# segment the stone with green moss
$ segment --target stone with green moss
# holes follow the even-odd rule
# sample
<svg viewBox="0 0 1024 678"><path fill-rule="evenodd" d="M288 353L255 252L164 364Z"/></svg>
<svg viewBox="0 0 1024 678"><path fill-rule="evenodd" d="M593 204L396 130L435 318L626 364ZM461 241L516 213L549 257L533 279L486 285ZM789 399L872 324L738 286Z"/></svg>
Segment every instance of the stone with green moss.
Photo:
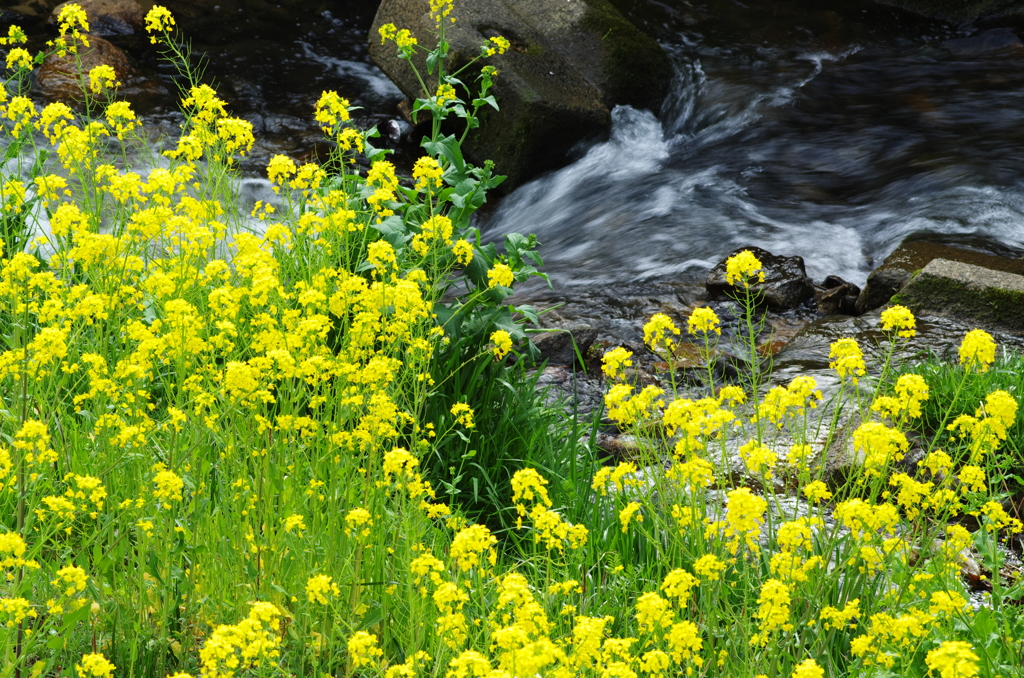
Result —
<svg viewBox="0 0 1024 678"><path fill-rule="evenodd" d="M933 313L970 321L984 328L998 328L1016 332L1024 332L1024 276L943 259L935 259L917 273L894 300L909 307L916 313Z"/></svg>

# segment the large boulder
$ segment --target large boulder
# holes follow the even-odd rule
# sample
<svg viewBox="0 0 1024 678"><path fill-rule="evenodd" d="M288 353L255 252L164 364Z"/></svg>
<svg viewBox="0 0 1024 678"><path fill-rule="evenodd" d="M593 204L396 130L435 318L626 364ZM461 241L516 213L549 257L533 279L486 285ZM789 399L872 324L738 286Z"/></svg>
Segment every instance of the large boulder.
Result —
<svg viewBox="0 0 1024 678"><path fill-rule="evenodd" d="M472 161L494 160L497 171L510 177L503 188L508 189L544 172L568 163L568 153L579 141L606 136L611 126L610 108L621 103L641 108L658 108L673 74L669 59L657 43L634 27L605 0L455 0L453 12L455 23L446 25L446 38L450 44L450 68L456 70L479 55L479 47L490 37L501 35L511 40L512 47L505 55L495 55L488 61L498 69L494 92L501 110L483 109L480 128L471 133L464 150ZM370 33L370 56L407 96L414 98L426 96L408 63L399 57L393 43L381 44L377 31L385 22L410 30L422 46L434 45L436 29L426 0L382 0ZM459 78L475 87L475 72L466 72ZM426 78L425 60L421 53L417 66Z"/></svg>
<svg viewBox="0 0 1024 678"><path fill-rule="evenodd" d="M1024 260L1007 258L929 241L905 241L885 259L881 266L872 271L856 302L856 313L861 314L882 306L901 290L915 272L921 270L931 261L938 258L961 262L1008 273L1024 274Z"/></svg>
<svg viewBox="0 0 1024 678"><path fill-rule="evenodd" d="M756 292L760 302L773 310L784 310L796 307L814 296L814 285L807 275L803 258L799 256L779 256L757 247L744 247L736 250L710 270L706 280L706 288L710 297L714 299L733 298L738 291L726 281L726 266L728 258L744 250L748 250L755 255L762 264L763 282L752 284L751 288Z"/></svg>
<svg viewBox="0 0 1024 678"><path fill-rule="evenodd" d="M47 101L63 101L70 104L83 104L88 93L82 87L83 83L78 72L85 74L85 85L88 86L88 71L100 65L108 65L113 68L119 81L123 82L135 76L135 71L128 56L123 50L104 39L94 35L88 35L89 47L79 46L77 56L70 53L61 58L55 54L48 56L36 73L36 89Z"/></svg>
<svg viewBox="0 0 1024 678"><path fill-rule="evenodd" d="M1024 276L943 259L934 259L917 274L903 289L895 299L909 307L917 313L933 313L970 321L983 327L1003 328L1015 332L1024 332Z"/></svg>

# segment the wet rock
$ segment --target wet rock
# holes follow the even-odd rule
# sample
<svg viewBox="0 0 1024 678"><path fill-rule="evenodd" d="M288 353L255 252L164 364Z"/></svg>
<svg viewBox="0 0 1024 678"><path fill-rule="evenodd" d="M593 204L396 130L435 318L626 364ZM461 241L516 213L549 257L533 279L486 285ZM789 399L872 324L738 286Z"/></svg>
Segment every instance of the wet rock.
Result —
<svg viewBox="0 0 1024 678"><path fill-rule="evenodd" d="M596 442L597 448L613 459L619 461L633 461L647 457L652 447L652 443L631 434L619 434L599 433Z"/></svg>
<svg viewBox="0 0 1024 678"><path fill-rule="evenodd" d="M50 101L63 101L67 103L83 103L86 95L79 76L79 67L86 78L86 88L88 84L88 72L97 66L105 64L113 67L118 80L122 82L134 77L135 73L128 56L123 50L100 37L89 34L89 47L79 46L78 55L69 54L62 58L55 55L48 57L40 67L36 75L36 89L42 97Z"/></svg>
<svg viewBox="0 0 1024 678"><path fill-rule="evenodd" d="M25 19L36 20L43 20L48 16L54 3L46 0L28 0L3 9L5 12L9 12L15 15L21 20Z"/></svg>
<svg viewBox="0 0 1024 678"><path fill-rule="evenodd" d="M815 297L819 312L825 315L856 315L856 301L861 291L859 287L852 283L847 282L837 276L828 276L820 289L815 288Z"/></svg>
<svg viewBox="0 0 1024 678"><path fill-rule="evenodd" d="M956 56L975 56L997 52L1010 51L1024 49L1024 45L1014 33L1003 30L990 30L974 36L949 40L943 43L944 47Z"/></svg>
<svg viewBox="0 0 1024 678"><path fill-rule="evenodd" d="M872 271L856 303L856 313L861 314L880 307L889 302L892 296L899 292L908 281L914 272L924 268L930 261L939 258L966 263L1008 273L1024 274L1024 260L1002 257L934 242L918 240L905 241L885 259L882 265Z"/></svg>
<svg viewBox="0 0 1024 678"><path fill-rule="evenodd" d="M1017 0L876 0L880 3L901 8L931 18L956 23L961 23L984 17L990 17L1012 15L1018 15L1024 12L1024 4Z"/></svg>
<svg viewBox="0 0 1024 678"><path fill-rule="evenodd" d="M751 288L757 292L761 300L771 310L782 310L794 308L814 296L814 287L811 279L807 276L803 258L799 256L778 256L757 247L743 247L730 253L730 257L744 250L749 250L761 261L765 279L763 283L752 284ZM706 282L706 288L710 297L716 299L729 298L734 292L734 288L726 282L726 263L728 257L720 262L709 272Z"/></svg>
<svg viewBox="0 0 1024 678"><path fill-rule="evenodd" d="M137 0L73 0L86 11L91 34L102 36L128 35L144 31L145 19L145 12ZM71 3L66 2L58 5L52 11L50 22L55 24L58 16L65 6Z"/></svg>
<svg viewBox="0 0 1024 678"><path fill-rule="evenodd" d="M571 324L562 328L530 336L531 340L540 351L542 359L546 359L550 364L559 365L571 365L580 363L578 357L586 355L597 336L597 329L585 324Z"/></svg>
<svg viewBox="0 0 1024 678"><path fill-rule="evenodd" d="M457 22L446 25L446 38L450 44L450 66L453 71L479 55L480 46L490 37L501 35L511 40L511 50L489 60L499 71L493 92L501 108L497 111L489 108L481 110L481 127L470 135L464 150L477 165L488 159L494 160L498 172L509 176L502 189L509 189L539 174L566 164L570 150L581 141L606 136L611 126L610 108L618 103L650 108L658 107L673 73L668 58L655 41L635 28L605 0L475 0L456 2L453 13ZM408 97L421 97L425 94L407 62L397 56L394 43L381 44L377 31L385 22L409 29L422 45L433 45L435 27L422 0L383 0L370 32L370 56ZM417 65L421 73L427 74L422 55ZM463 82L473 82L472 74L462 74Z"/></svg>
<svg viewBox="0 0 1024 678"><path fill-rule="evenodd" d="M970 264L942 259L934 259L904 287L896 299L918 313L928 312L971 321L984 328L1000 327L1016 332L1024 332L1024 276L980 267Z"/></svg>

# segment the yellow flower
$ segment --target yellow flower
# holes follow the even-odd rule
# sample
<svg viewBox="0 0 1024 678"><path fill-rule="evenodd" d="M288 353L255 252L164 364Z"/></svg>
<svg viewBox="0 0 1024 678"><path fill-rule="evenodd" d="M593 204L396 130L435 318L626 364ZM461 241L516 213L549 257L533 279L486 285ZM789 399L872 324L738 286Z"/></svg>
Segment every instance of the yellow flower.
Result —
<svg viewBox="0 0 1024 678"><path fill-rule="evenodd" d="M376 635L368 633L364 631L358 631L350 637L347 644L349 655L353 668L357 668L361 666L374 664L374 658L383 656L383 652L378 645L378 639Z"/></svg>
<svg viewBox="0 0 1024 678"><path fill-rule="evenodd" d="M486 560L493 566L496 562L497 556L493 546L497 544L497 539L493 536L488 528L482 525L471 525L459 531L453 539L449 552L452 559L457 565L461 571L466 572L481 564L481 556L485 554Z"/></svg>
<svg viewBox="0 0 1024 678"><path fill-rule="evenodd" d="M688 621L683 621L673 625L665 637L670 653L675 661L680 663L693 657L694 663L700 667L702 660L696 653L702 649L703 642L700 636L700 631L695 623Z"/></svg>
<svg viewBox="0 0 1024 678"><path fill-rule="evenodd" d="M768 447L758 444L756 440L752 440L739 448L739 454L749 472L756 476L764 475L764 477L770 479L773 475L772 471L777 461L777 455Z"/></svg>
<svg viewBox="0 0 1024 678"><path fill-rule="evenodd" d="M320 123L322 130L326 133L330 133L340 124L349 121L350 117L349 110L349 101L339 96L336 91L324 91L317 103L315 109L315 120Z"/></svg>
<svg viewBox="0 0 1024 678"><path fill-rule="evenodd" d="M417 180L415 188L419 190L434 188L440 188L442 184L443 171L436 159L428 156L423 156L416 161L413 168L413 178Z"/></svg>
<svg viewBox="0 0 1024 678"><path fill-rule="evenodd" d="M657 352L659 348L663 347L670 352L673 350L675 344L670 335L679 335L680 331L666 314L657 313L644 326L644 342L648 347Z"/></svg>
<svg viewBox="0 0 1024 678"><path fill-rule="evenodd" d="M385 23L379 27L378 32L381 38L381 44L384 44L387 40L396 38L397 30L395 24L391 23Z"/></svg>
<svg viewBox="0 0 1024 678"><path fill-rule="evenodd" d="M945 614L952 614L958 612L962 612L970 607L962 595L956 592L948 591L936 591L931 594L930 601L929 613L934 615Z"/></svg>
<svg viewBox="0 0 1024 678"><path fill-rule="evenodd" d="M337 584L333 582L331 577L327 575L316 575L307 579L306 590L307 599L312 603L317 603L324 605L328 605L328 596L334 596L339 595L340 589Z"/></svg>
<svg viewBox="0 0 1024 678"><path fill-rule="evenodd" d="M966 334L959 348L959 354L960 364L968 370L975 369L979 372L986 372L994 362L996 345L992 337L985 330L973 329Z"/></svg>
<svg viewBox="0 0 1024 678"><path fill-rule="evenodd" d="M615 379L623 372L625 368L634 365L630 359L633 353L621 347L617 347L605 352L602 361L602 370L605 375L610 378Z"/></svg>
<svg viewBox="0 0 1024 678"><path fill-rule="evenodd" d="M446 674L446 678L482 678L489 675L491 669L491 665L489 661L485 656L478 652L473 650L466 650L449 662L450 669Z"/></svg>
<svg viewBox="0 0 1024 678"><path fill-rule="evenodd" d="M617 384L611 388L605 396L605 400L608 416L620 426L629 426L650 416L652 408L663 406L664 402L658 398L665 393L663 389L653 386L647 386L638 394L632 397L632 387L625 384Z"/></svg>
<svg viewBox="0 0 1024 678"><path fill-rule="evenodd" d="M80 678L111 678L116 667L104 657L102 653L84 654L81 659L81 663L75 665L76 672Z"/></svg>
<svg viewBox="0 0 1024 678"><path fill-rule="evenodd" d="M717 581L728 566L728 564L712 554L706 554L695 560L693 567L695 573L711 581Z"/></svg>
<svg viewBox="0 0 1024 678"><path fill-rule="evenodd" d="M163 32L168 32L175 25L175 21L170 11L165 7L155 4L145 17L146 27L146 31L150 33ZM151 36L151 43L155 44L158 40L156 36Z"/></svg>
<svg viewBox="0 0 1024 678"><path fill-rule="evenodd" d="M819 666L814 659L809 658L801 662L795 669L791 678L824 678L824 669Z"/></svg>
<svg viewBox="0 0 1024 678"><path fill-rule="evenodd" d="M90 90L95 94L100 94L104 89L117 87L121 84L117 81L115 69L108 65L100 65L93 68L89 71Z"/></svg>
<svg viewBox="0 0 1024 678"><path fill-rule="evenodd" d="M910 310L904 306L900 305L895 305L884 310L881 314L882 330L887 331L896 330L899 337L908 338L912 337L916 335L916 319Z"/></svg>
<svg viewBox="0 0 1024 678"><path fill-rule="evenodd" d="M76 3L68 3L62 9L57 18L59 32L61 37L47 44L57 47L58 56L63 57L67 52L76 53L78 40L85 46L90 46L88 38L84 33L88 33L90 29L86 13L82 7ZM69 33L74 42L68 46L67 38Z"/></svg>
<svg viewBox="0 0 1024 678"><path fill-rule="evenodd" d="M31 69L33 62L31 54L23 48L12 48L8 53L6 60L6 65L9 70L20 69Z"/></svg>
<svg viewBox="0 0 1024 678"><path fill-rule="evenodd" d="M760 534L760 522L767 508L767 503L763 498L752 493L748 487L741 487L726 493L728 499L724 533L725 537L731 541L727 545L729 552L735 555L738 551L740 539L753 552L759 552L758 538Z"/></svg>
<svg viewBox="0 0 1024 678"><path fill-rule="evenodd" d="M165 509L169 509L172 501L183 501L182 493L184 486L184 482L178 475L166 468L165 464L157 463L152 468L155 474L153 481L155 488L153 493L155 498L161 503Z"/></svg>
<svg viewBox="0 0 1024 678"><path fill-rule="evenodd" d="M726 268L726 280L728 284L733 285L741 281L744 287L749 287L749 283L756 275L760 283L764 281L765 277L762 268L762 263L753 253L748 250L744 250L728 258Z"/></svg>
<svg viewBox="0 0 1024 678"><path fill-rule="evenodd" d="M638 482L631 477L627 478L638 471L637 466L631 462L621 462L614 469L611 467L603 467L596 472L591 486L595 491L600 492L601 496L607 496L607 487L610 483L616 490L621 491L626 487L638 485Z"/></svg>
<svg viewBox="0 0 1024 678"><path fill-rule="evenodd" d="M454 0L430 0L430 17L435 20L435 25L439 28L443 19L450 16L453 8ZM453 16L450 21L454 24L455 20Z"/></svg>
<svg viewBox="0 0 1024 678"><path fill-rule="evenodd" d="M826 629L842 630L848 626L854 626L853 622L860 617L859 603L860 604L859 598L846 602L845 606L841 611L837 608L829 606L824 607L819 615L819 619L823 621Z"/></svg>
<svg viewBox="0 0 1024 678"><path fill-rule="evenodd" d="M370 535L373 524L372 515L365 508L356 508L349 511L345 517L346 529L346 534L353 537L358 531L358 538L364 538Z"/></svg>
<svg viewBox="0 0 1024 678"><path fill-rule="evenodd" d="M1012 534L1024 531L1024 526L1021 521L1009 515L997 501L989 501L982 507L981 512L986 516L985 529L991 532L1003 529L1005 529Z"/></svg>
<svg viewBox="0 0 1024 678"><path fill-rule="evenodd" d="M708 334L713 333L721 335L720 321L714 310L709 307L701 307L693 310L688 319L688 333L695 336L699 333Z"/></svg>
<svg viewBox="0 0 1024 678"><path fill-rule="evenodd" d="M494 288L498 286L511 287L514 282L514 274L510 267L503 263L497 263L487 273L489 288Z"/></svg>
<svg viewBox="0 0 1024 678"><path fill-rule="evenodd" d="M115 102L108 106L105 112L105 116L109 125L115 131L118 138L123 140L125 134L133 130L138 126L137 117L128 102L124 101Z"/></svg>
<svg viewBox="0 0 1024 678"><path fill-rule="evenodd" d="M619 519L622 526L622 532L624 533L628 532L628 528L631 521L635 518L637 522L643 522L643 515L639 511L642 507L640 503L636 502L630 502L619 512Z"/></svg>
<svg viewBox="0 0 1024 678"><path fill-rule="evenodd" d="M57 578L50 582L56 586L65 587L64 595L71 596L78 592L84 591L87 584L88 577L83 568L71 565L57 571Z"/></svg>
<svg viewBox="0 0 1024 678"><path fill-rule="evenodd" d="M22 28L16 25L11 25L8 30L8 36L5 38L0 38L0 45L8 45L23 44L27 42L27 36Z"/></svg>
<svg viewBox="0 0 1024 678"><path fill-rule="evenodd" d="M986 492L986 475L983 469L974 465L966 465L961 470L957 477L962 484L962 491Z"/></svg>
<svg viewBox="0 0 1024 678"><path fill-rule="evenodd" d="M936 648L928 652L925 661L930 671L937 672L940 678L973 678L979 675L978 663L979 657L973 651L973 647L970 643L963 641L944 641Z"/></svg>
<svg viewBox="0 0 1024 678"><path fill-rule="evenodd" d="M497 359L501 359L512 349L513 343L511 336L506 330L497 330L490 335L490 340L494 347L492 350Z"/></svg>
<svg viewBox="0 0 1024 678"><path fill-rule="evenodd" d="M656 593L650 592L642 594L637 600L635 616L640 630L644 633L667 627L673 623L674 619L670 601L663 598Z"/></svg>
<svg viewBox="0 0 1024 678"><path fill-rule="evenodd" d="M901 431L889 428L880 422L866 422L856 429L853 436L854 449L864 453L864 464L865 474L869 477L878 476L889 463L902 460L909 447L909 442Z"/></svg>
<svg viewBox="0 0 1024 678"><path fill-rule="evenodd" d="M471 430L475 425L473 419L474 412L468 404L464 403L455 403L450 410L451 414L455 417L456 421L464 427Z"/></svg>
<svg viewBox="0 0 1024 678"><path fill-rule="evenodd" d="M777 631L788 631L792 629L792 625L789 621L791 601L789 587L781 581L774 579L768 579L762 586L758 601L759 608L755 615L760 621L761 634L755 636L763 647L768 641L768 634ZM756 644L753 638L751 644Z"/></svg>
<svg viewBox="0 0 1024 678"><path fill-rule="evenodd" d="M668 573L662 583L661 588L669 597L675 600L680 606L684 606L687 602L691 592L699 583L698 579L694 575L683 569L675 569ZM702 565L709 565L706 562Z"/></svg>
<svg viewBox="0 0 1024 678"><path fill-rule="evenodd" d="M458 263L466 267L472 261L474 254L474 248L471 243L464 239L460 239L451 246L452 253Z"/></svg>
<svg viewBox="0 0 1024 678"><path fill-rule="evenodd" d="M842 380L851 375L853 383L858 383L858 377L866 374L866 367L861 350L855 339L849 338L842 338L831 344L829 358L834 359L828 366L836 371Z"/></svg>
<svg viewBox="0 0 1024 678"><path fill-rule="evenodd" d="M548 481L533 468L526 468L518 471L513 475L511 482L513 493L512 500L520 516L524 516L528 513L524 502L528 501L537 504L542 504L548 507L552 506L547 490Z"/></svg>
<svg viewBox="0 0 1024 678"><path fill-rule="evenodd" d="M435 96L437 105L442 105L447 101L454 101L457 97L456 91L452 85L445 83L438 86Z"/></svg>
<svg viewBox="0 0 1024 678"><path fill-rule="evenodd" d="M489 57L495 54L503 54L510 48L510 43L507 38L500 36L494 36L489 38L489 42L484 44L483 51L484 57Z"/></svg>

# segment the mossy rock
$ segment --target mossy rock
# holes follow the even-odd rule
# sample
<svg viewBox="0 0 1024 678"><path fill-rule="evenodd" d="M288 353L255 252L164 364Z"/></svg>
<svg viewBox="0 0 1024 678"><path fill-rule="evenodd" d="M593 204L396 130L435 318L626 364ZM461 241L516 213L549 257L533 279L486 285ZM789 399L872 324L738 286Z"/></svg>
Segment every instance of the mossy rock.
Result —
<svg viewBox="0 0 1024 678"><path fill-rule="evenodd" d="M970 321L981 327L1002 329L1015 333L1024 333L1024 276L943 259L935 259L916 274L893 301L906 305L916 313L933 313Z"/></svg>

